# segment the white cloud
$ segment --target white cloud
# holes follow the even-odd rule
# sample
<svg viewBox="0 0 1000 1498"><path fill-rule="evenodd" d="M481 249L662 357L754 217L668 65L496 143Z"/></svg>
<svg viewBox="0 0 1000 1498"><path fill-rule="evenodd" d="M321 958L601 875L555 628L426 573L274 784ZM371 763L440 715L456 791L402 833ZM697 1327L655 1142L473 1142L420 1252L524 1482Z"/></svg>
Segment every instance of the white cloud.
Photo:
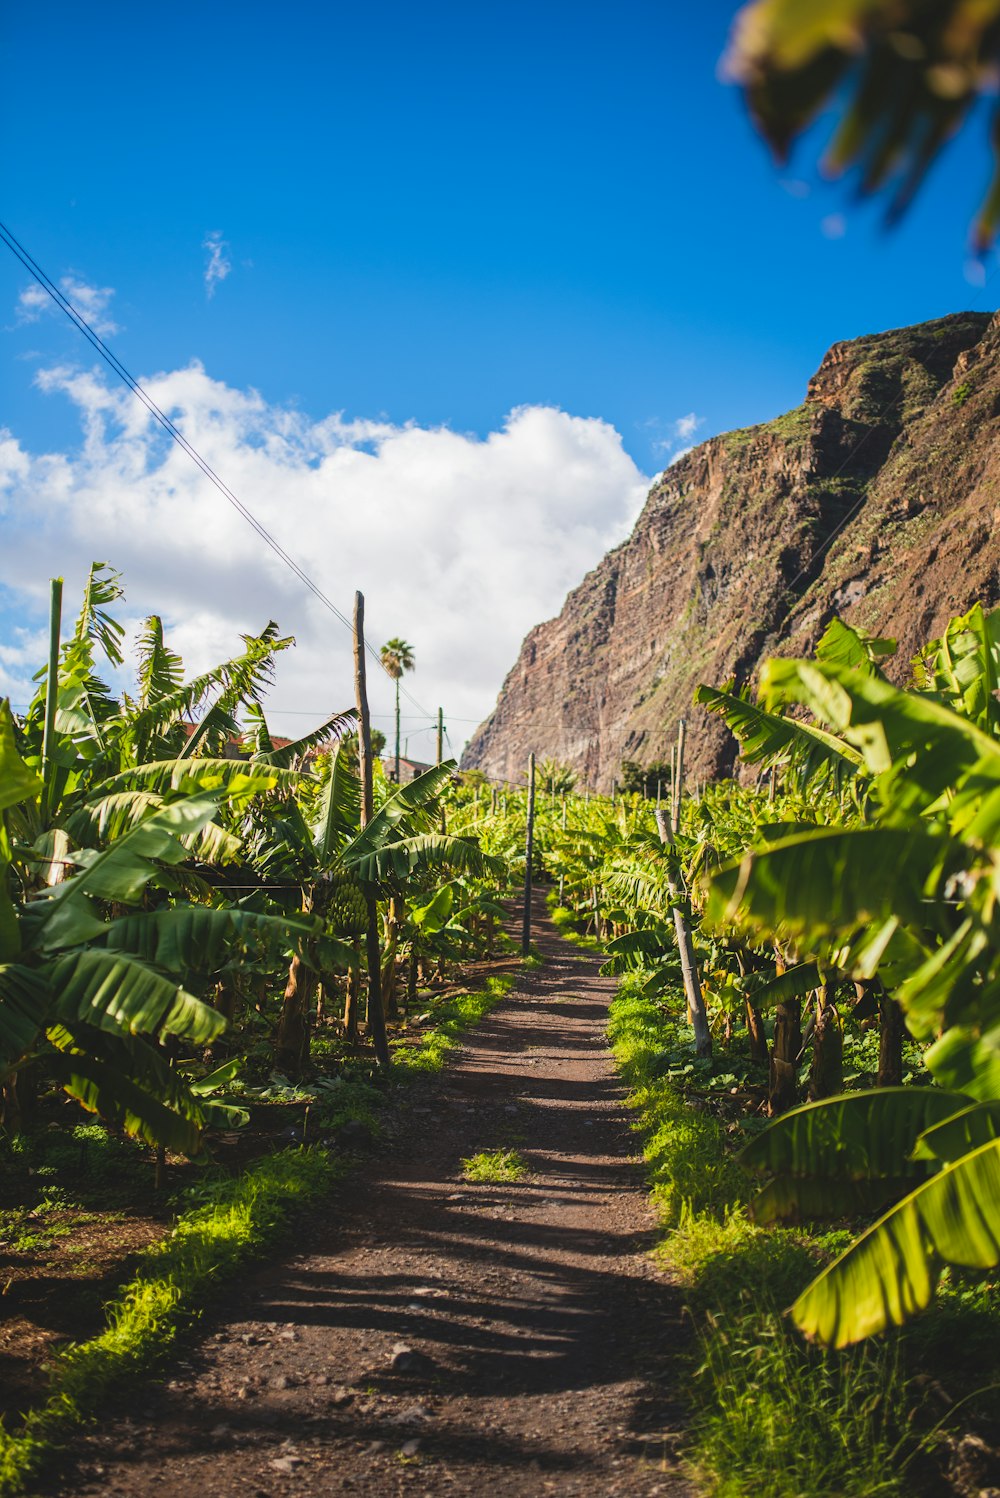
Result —
<svg viewBox="0 0 1000 1498"><path fill-rule="evenodd" d="M674 424L674 431L677 438L685 440L691 437L704 422L705 418L697 416L693 411L676 420Z"/></svg>
<svg viewBox="0 0 1000 1498"><path fill-rule="evenodd" d="M668 466L691 449L690 440L698 429L704 425L706 419L692 411L682 417L666 422L658 418L652 418L642 424L649 430L663 434L651 441L653 451L659 455L669 455ZM684 444L679 451L675 451L678 443Z"/></svg>
<svg viewBox="0 0 1000 1498"><path fill-rule="evenodd" d="M667 467L672 466L693 450L694 445L689 445L679 449L670 455Z"/></svg>
<svg viewBox="0 0 1000 1498"><path fill-rule="evenodd" d="M232 269L232 263L229 257L229 246L223 239L221 231L210 231L201 245L209 253L204 275L207 296L210 300L214 294L217 285L228 277Z"/></svg>
<svg viewBox="0 0 1000 1498"><path fill-rule="evenodd" d="M490 708L528 628L558 611L566 592L628 532L649 487L609 423L547 407L520 407L484 439L450 430L328 416L317 421L216 381L195 364L145 381L146 387L210 464L347 615L362 588L372 643L400 634L415 647L417 670L404 684L432 714L440 703L455 719L450 738L455 749ZM84 440L75 453L30 454L7 433L0 432L0 519L7 543L0 551L0 583L39 620L50 574L65 573L69 608L91 558L107 558L124 573L130 617L160 611L191 670L201 668L235 648L239 631L259 630L270 616L299 639L297 651L282 658L272 704L314 715L350 704L352 695L350 635L298 582L183 453L152 426L139 402L92 371L60 368L39 375L42 390L67 397L78 410ZM417 758L433 744L423 718L403 725ZM372 673L373 712L388 715L393 699L389 682ZM307 727L308 716L275 718L279 733Z"/></svg>
<svg viewBox="0 0 1000 1498"><path fill-rule="evenodd" d="M111 336L121 331L120 325L107 315L107 309L115 293L113 288L92 286L73 273L60 277L59 286L65 297L99 336ZM17 318L18 324L35 323L45 314L65 315L47 291L38 282L33 282L22 290L18 299Z"/></svg>

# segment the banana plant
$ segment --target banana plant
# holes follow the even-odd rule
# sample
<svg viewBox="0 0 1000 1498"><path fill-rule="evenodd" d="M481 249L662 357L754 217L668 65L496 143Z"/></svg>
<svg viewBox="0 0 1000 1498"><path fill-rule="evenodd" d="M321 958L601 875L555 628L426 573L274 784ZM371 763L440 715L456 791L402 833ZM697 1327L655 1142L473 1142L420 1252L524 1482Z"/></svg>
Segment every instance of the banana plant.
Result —
<svg viewBox="0 0 1000 1498"><path fill-rule="evenodd" d="M993 691L1000 659L1000 613L985 616L978 605L918 656L914 688L902 691L877 673L832 660L771 660L762 673L761 694L768 709L795 704L860 753L869 783L864 813L853 825L815 828L752 849L713 878L706 917L712 926L780 940L801 961L815 959L865 982L881 980L898 998L912 1034L928 1044L925 1061L938 1087L925 1095L896 1089L815 1104L773 1123L746 1152L747 1167L774 1177L756 1208L761 1217L842 1209L845 1188L864 1187L869 1205L888 1204L879 1220L805 1290L793 1307L793 1317L806 1334L839 1347L901 1322L929 1303L943 1265L986 1271L1000 1262L1000 743ZM879 1159L871 1157L872 1137L879 1141Z"/></svg>

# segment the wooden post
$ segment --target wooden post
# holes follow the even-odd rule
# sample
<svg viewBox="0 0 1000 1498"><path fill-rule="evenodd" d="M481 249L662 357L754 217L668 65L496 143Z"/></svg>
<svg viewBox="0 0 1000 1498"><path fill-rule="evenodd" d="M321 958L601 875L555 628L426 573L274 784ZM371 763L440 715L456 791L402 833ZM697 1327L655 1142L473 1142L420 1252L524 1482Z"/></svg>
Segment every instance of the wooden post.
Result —
<svg viewBox="0 0 1000 1498"><path fill-rule="evenodd" d="M679 904L683 894L667 860L668 889L673 903L673 915L683 980L689 1015L694 1031L697 1055L702 1056L712 1055L712 1043L704 1001L701 992L691 930L686 914ZM654 815L662 844L672 850L675 842L673 827L665 812L659 809Z"/></svg>
<svg viewBox="0 0 1000 1498"><path fill-rule="evenodd" d="M373 815L373 777L370 720L367 696L364 633L364 597L356 591L354 615L354 658L356 697L358 712L359 752L361 779L361 828L365 827ZM381 951L379 938L377 898L374 892L367 892L366 897L368 912L366 943L368 963L368 1021L379 1068L387 1072L391 1067L381 995Z"/></svg>
<svg viewBox="0 0 1000 1498"><path fill-rule="evenodd" d="M526 837L525 845L526 857L523 904L522 953L525 957L529 954L531 942L531 908L532 884L533 836L535 790L535 755L532 751L529 756Z"/></svg>
<svg viewBox="0 0 1000 1498"><path fill-rule="evenodd" d="M436 752L436 763L441 765L443 758L443 734L444 730L443 715L443 708L439 707L438 712Z"/></svg>
<svg viewBox="0 0 1000 1498"><path fill-rule="evenodd" d="M684 767L684 754L686 731L686 720L682 717L679 723L675 765L675 780L672 823L673 832L675 836L679 830L683 787Z"/></svg>
<svg viewBox="0 0 1000 1498"><path fill-rule="evenodd" d="M54 743L58 690L58 663L60 643L63 578L50 579L50 625L49 650L42 752L42 770L43 784L42 819L44 824L51 807L53 769L51 759Z"/></svg>
<svg viewBox="0 0 1000 1498"><path fill-rule="evenodd" d="M567 827L567 805L566 794L564 791L562 794L561 819L561 828L565 831Z"/></svg>
<svg viewBox="0 0 1000 1498"><path fill-rule="evenodd" d="M657 781L656 802L656 808L660 810L661 803L662 781L659 777Z"/></svg>

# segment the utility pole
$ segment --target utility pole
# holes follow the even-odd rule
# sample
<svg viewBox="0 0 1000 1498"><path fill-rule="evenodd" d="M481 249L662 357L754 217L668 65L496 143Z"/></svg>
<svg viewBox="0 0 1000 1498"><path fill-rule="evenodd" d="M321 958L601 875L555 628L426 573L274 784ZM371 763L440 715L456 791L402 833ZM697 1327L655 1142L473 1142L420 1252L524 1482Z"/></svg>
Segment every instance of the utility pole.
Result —
<svg viewBox="0 0 1000 1498"><path fill-rule="evenodd" d="M443 708L439 707L438 712L437 731L436 754L436 763L441 765L443 758L443 737L444 733Z"/></svg>
<svg viewBox="0 0 1000 1498"><path fill-rule="evenodd" d="M361 781L360 823L363 829L371 819L373 814L373 777L369 707L367 698L364 632L364 600L362 592L356 592L354 614L354 658L356 697L359 726L359 750ZM385 1073L391 1069L381 992L381 950L379 937L377 899L374 892L366 892L368 915L366 942L369 974L368 1021L379 1068Z"/></svg>
<svg viewBox="0 0 1000 1498"><path fill-rule="evenodd" d="M522 941L522 953L525 957L530 953L531 937L531 918L533 835L535 788L535 755L532 751L529 756L527 817L526 832L526 858L524 888Z"/></svg>

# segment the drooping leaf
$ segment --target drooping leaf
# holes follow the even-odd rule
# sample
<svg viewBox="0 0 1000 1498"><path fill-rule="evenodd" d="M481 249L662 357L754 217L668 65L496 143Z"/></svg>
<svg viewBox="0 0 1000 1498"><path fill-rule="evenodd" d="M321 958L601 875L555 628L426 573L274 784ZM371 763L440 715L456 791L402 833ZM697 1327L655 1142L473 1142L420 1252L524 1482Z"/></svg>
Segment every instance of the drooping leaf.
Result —
<svg viewBox="0 0 1000 1498"><path fill-rule="evenodd" d="M922 901L933 892L942 866L949 854L948 842L923 829L873 826L825 829L786 839L762 850L750 850L739 863L723 869L712 879L705 919L712 927L723 928L732 922L745 929L771 933L780 930L812 942L894 917L920 924L927 916Z"/></svg>
<svg viewBox="0 0 1000 1498"><path fill-rule="evenodd" d="M182 1087L148 1045L142 1048L148 1053L144 1058L135 1046L107 1059L74 1046L68 1033L64 1045L46 1058L47 1068L70 1096L74 1097L83 1107L151 1146L160 1146L193 1156L200 1148L203 1111L192 1097L185 1104Z"/></svg>
<svg viewBox="0 0 1000 1498"><path fill-rule="evenodd" d="M948 1165L901 1200L806 1288L791 1308L794 1321L806 1335L833 1347L842 1348L891 1326L899 1326L930 1303L942 1264L985 1270L1000 1264L1000 1139L995 1139Z"/></svg>
<svg viewBox="0 0 1000 1498"><path fill-rule="evenodd" d="M914 1152L915 1158L951 1162L1000 1136L1000 1099L995 1098L977 1103L928 1128L919 1136Z"/></svg>
<svg viewBox="0 0 1000 1498"><path fill-rule="evenodd" d="M739 1157L742 1167L753 1173L795 1178L862 1180L924 1174L925 1166L915 1166L910 1158L916 1139L926 1128L967 1108L970 1099L965 1095L936 1088L887 1087L852 1093L803 1105L775 1120L746 1146Z"/></svg>
<svg viewBox="0 0 1000 1498"><path fill-rule="evenodd" d="M90 947L61 956L51 969L51 984L56 996L54 1008L55 1018L70 1028L82 1023L110 1033L177 1035L199 1045L208 1044L222 1032L226 1023L222 1015L184 989L175 978L165 976L129 954Z"/></svg>
<svg viewBox="0 0 1000 1498"><path fill-rule="evenodd" d="M0 812L27 799L37 799L42 793L42 780L25 765L17 749L13 720L9 699L4 698L0 703Z"/></svg>
<svg viewBox="0 0 1000 1498"><path fill-rule="evenodd" d="M51 987L44 973L34 968L14 962L0 964L0 1072L4 1069L2 1063L13 1063L31 1049L41 1031L49 1021L53 996Z"/></svg>

